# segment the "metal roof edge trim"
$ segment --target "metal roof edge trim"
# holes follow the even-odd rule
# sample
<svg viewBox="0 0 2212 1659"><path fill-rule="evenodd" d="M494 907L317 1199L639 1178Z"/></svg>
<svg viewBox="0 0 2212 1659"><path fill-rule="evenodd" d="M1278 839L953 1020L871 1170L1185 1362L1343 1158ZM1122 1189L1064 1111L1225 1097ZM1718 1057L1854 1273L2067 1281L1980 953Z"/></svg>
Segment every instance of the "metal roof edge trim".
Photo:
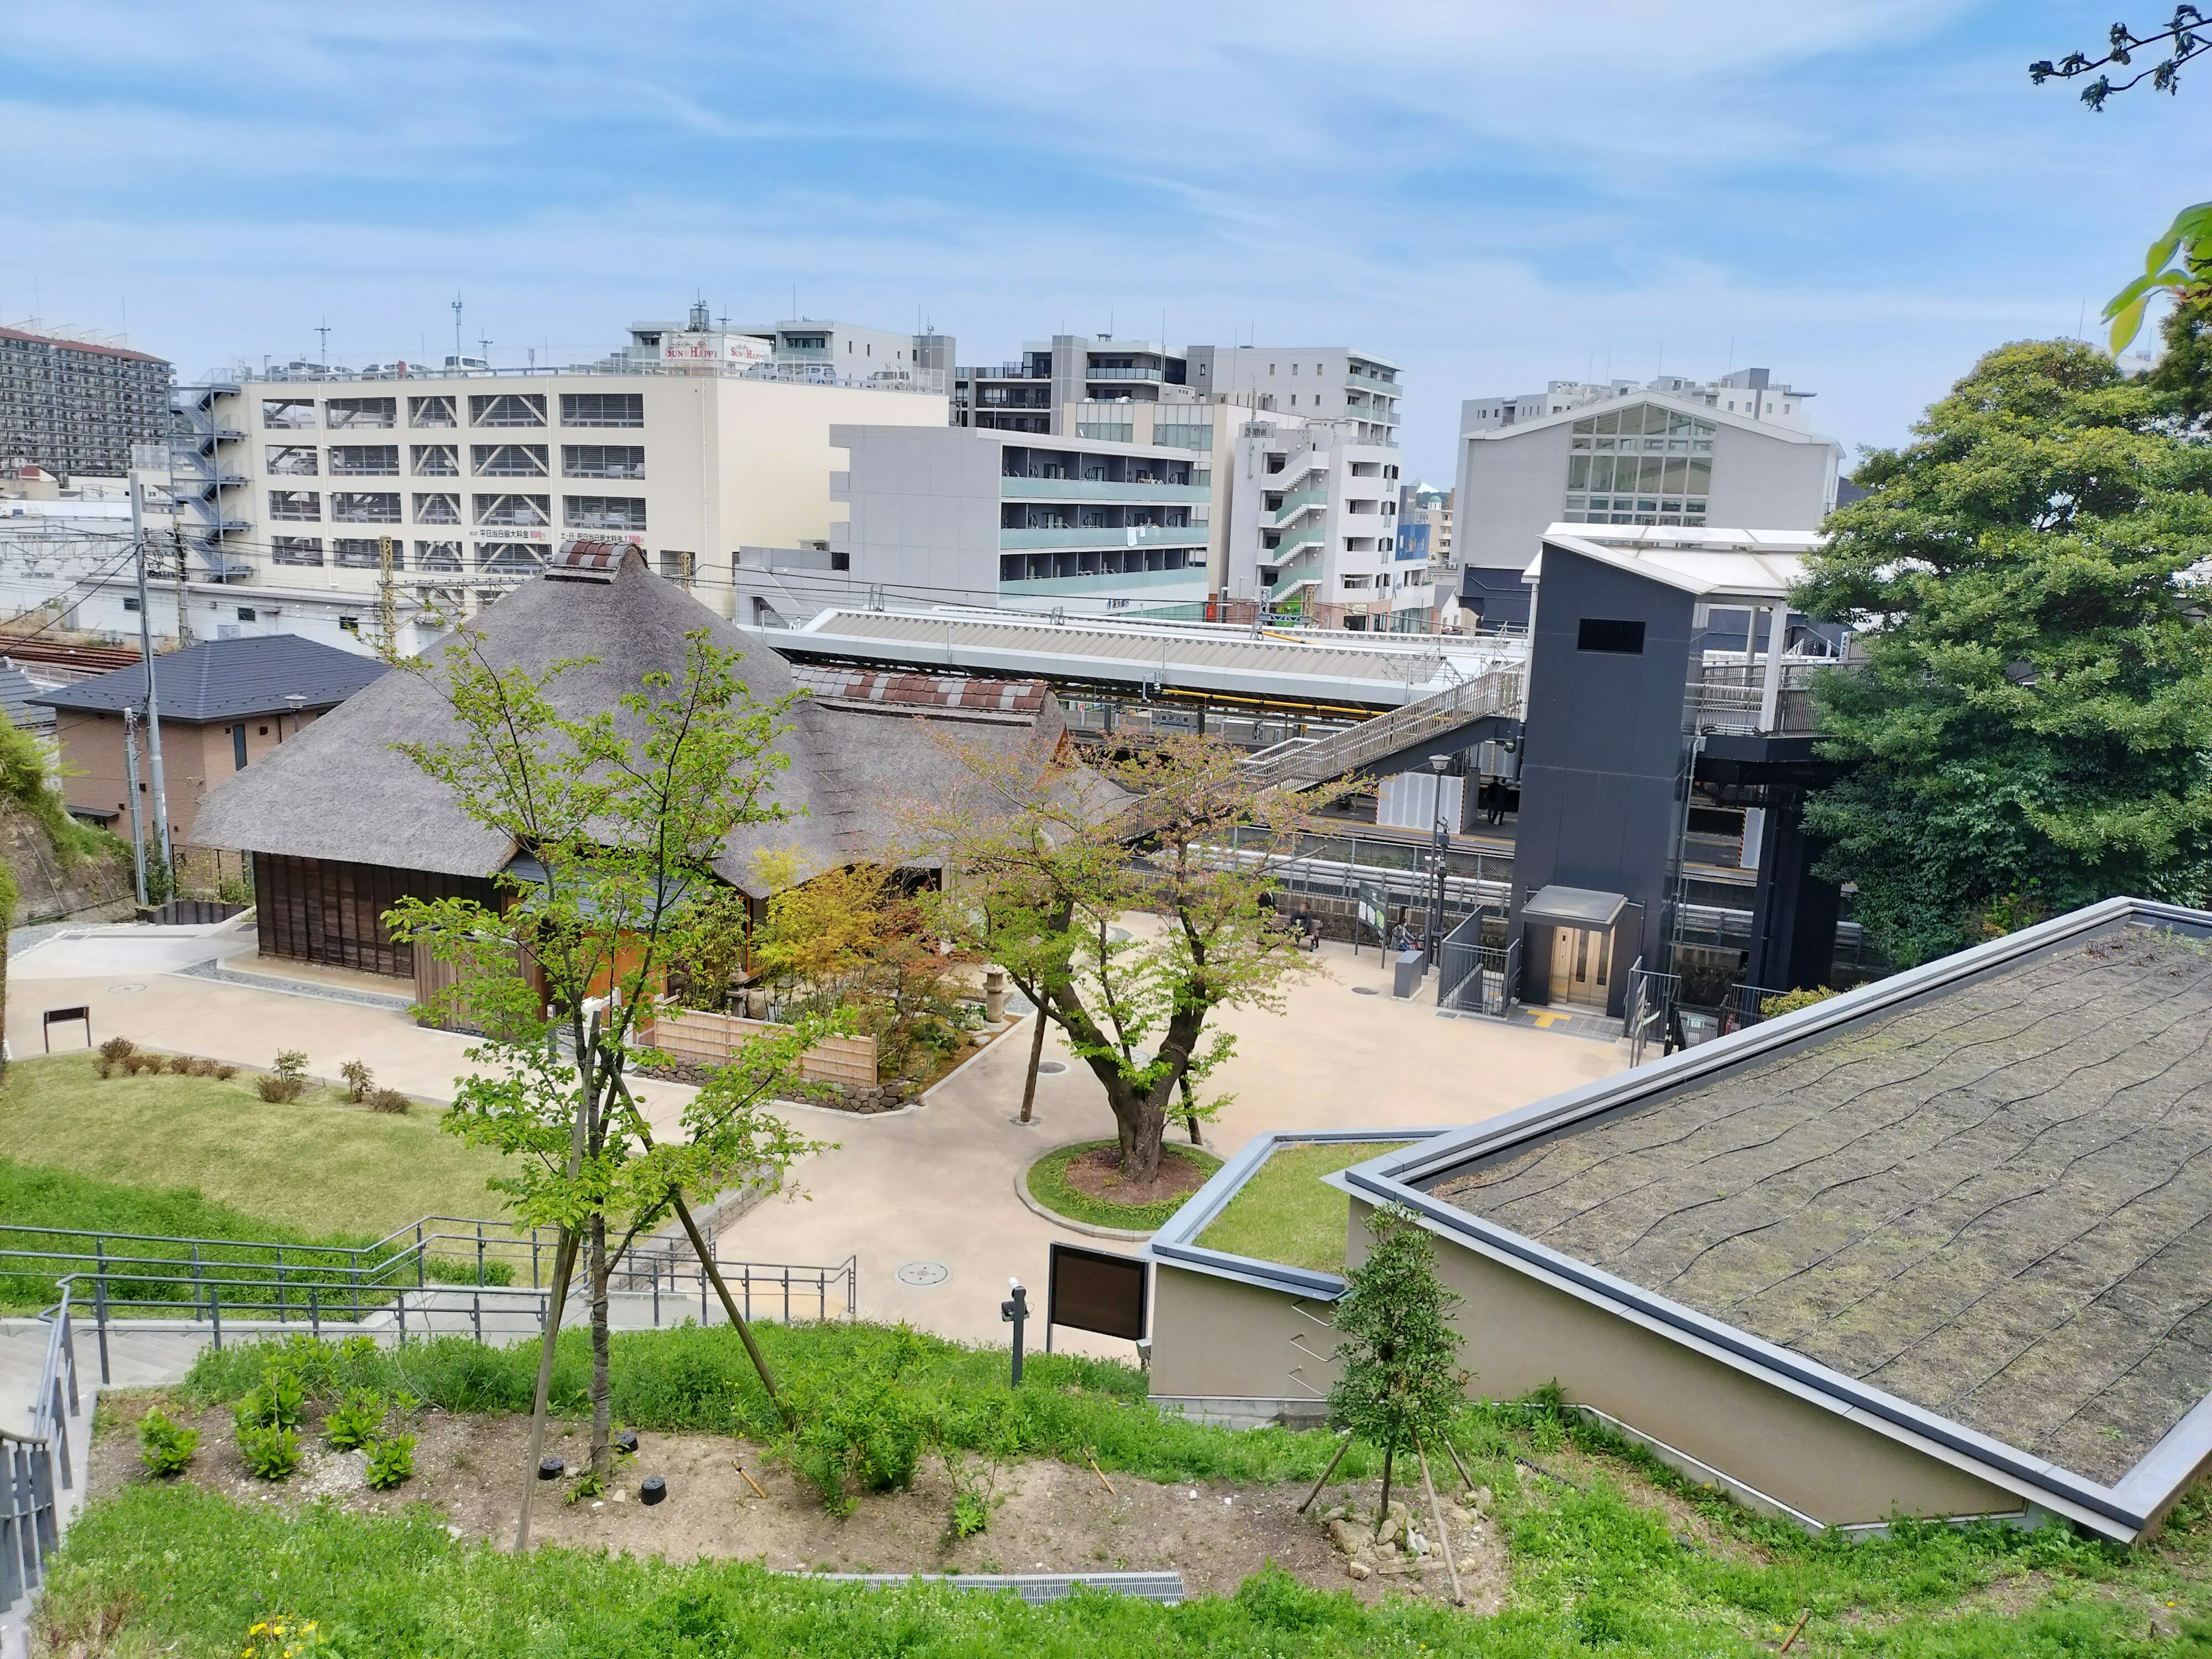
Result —
<svg viewBox="0 0 2212 1659"><path fill-rule="evenodd" d="M1386 1130L1358 1129L1268 1132L1247 1141L1152 1237L1144 1253L1154 1261L1273 1289L1334 1300L1342 1295L1348 1282L1341 1276L1199 1246L1195 1242L1275 1151L1285 1146L1302 1144L1358 1144L1399 1139L1420 1139L1450 1133L1450 1125ZM1326 1184L1339 1184L1324 1176Z"/></svg>
<svg viewBox="0 0 2212 1659"><path fill-rule="evenodd" d="M2110 1534L2116 1522L2130 1540L2148 1524L2151 1511L2129 1501L2122 1493L1842 1375L1719 1321L1395 1182L1360 1176L1353 1182L1365 1197L1401 1204L1439 1231L1458 1236L1507 1267L1552 1282L1580 1299L1638 1316L1640 1322L1674 1340L1686 1340L1732 1366L1778 1382L1844 1414L1854 1414L1891 1438L1901 1433L1923 1442L1947 1461L1962 1461L2002 1486L2025 1483L2039 1498L2066 1510L2083 1511L2086 1522Z"/></svg>
<svg viewBox="0 0 2212 1659"><path fill-rule="evenodd" d="M2147 1515L2155 1515L2165 1510L2212 1451L2212 1394L2193 1406L2116 1484L2112 1491L2130 1505L2141 1508Z"/></svg>
<svg viewBox="0 0 2212 1659"><path fill-rule="evenodd" d="M1475 1126L1462 1139L1427 1149L1419 1160L1409 1159L1390 1170L1390 1179L1408 1182L1422 1180L1515 1143L1728 1068L1870 1015L2047 947L2142 915L2212 928L2212 914L2127 896L2108 899L1877 981L1654 1062L1540 1100Z"/></svg>

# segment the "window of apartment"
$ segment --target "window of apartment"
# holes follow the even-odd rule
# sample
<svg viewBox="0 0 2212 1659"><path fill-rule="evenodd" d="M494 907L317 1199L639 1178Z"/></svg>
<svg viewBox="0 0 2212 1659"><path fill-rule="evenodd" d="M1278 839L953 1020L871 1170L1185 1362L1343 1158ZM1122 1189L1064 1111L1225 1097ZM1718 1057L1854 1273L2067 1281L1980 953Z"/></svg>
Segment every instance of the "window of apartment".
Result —
<svg viewBox="0 0 2212 1659"><path fill-rule="evenodd" d="M460 470L458 460L458 445L440 443L412 446L410 458L412 471L418 477L459 477Z"/></svg>
<svg viewBox="0 0 2212 1659"><path fill-rule="evenodd" d="M692 552L682 550L661 550L659 554L659 574L664 579L690 586L694 574L696 556Z"/></svg>
<svg viewBox="0 0 2212 1659"><path fill-rule="evenodd" d="M1348 574L1341 576L1341 586L1347 590L1366 588L1370 586L1371 578L1364 574L1358 575Z"/></svg>
<svg viewBox="0 0 2212 1659"><path fill-rule="evenodd" d="M454 398L449 393L410 397L410 426L422 428L453 428L459 425Z"/></svg>
<svg viewBox="0 0 2212 1659"><path fill-rule="evenodd" d="M471 424L478 427L508 428L541 428L546 425L545 396L542 393L472 394L469 399Z"/></svg>
<svg viewBox="0 0 2212 1659"><path fill-rule="evenodd" d="M331 446L329 453L329 471L332 477L398 476L398 447L395 445L359 446Z"/></svg>
<svg viewBox="0 0 2212 1659"><path fill-rule="evenodd" d="M541 544L522 542L501 541L474 544L474 560L477 571L490 574L524 576L535 574L544 565L547 550Z"/></svg>
<svg viewBox="0 0 2212 1659"><path fill-rule="evenodd" d="M641 480L645 477L645 449L640 446L563 445L562 449L562 476L574 477Z"/></svg>
<svg viewBox="0 0 2212 1659"><path fill-rule="evenodd" d="M462 568L460 555L461 544L457 541L434 541L416 540L414 544L415 568L419 572L459 572Z"/></svg>
<svg viewBox="0 0 2212 1659"><path fill-rule="evenodd" d="M413 520L419 525L459 526L462 523L459 495L454 493L416 493L413 499Z"/></svg>
<svg viewBox="0 0 2212 1659"><path fill-rule="evenodd" d="M269 498L269 515L270 519L281 520L320 520L321 505L319 492L296 490L271 490Z"/></svg>
<svg viewBox="0 0 2212 1659"><path fill-rule="evenodd" d="M271 561L277 565L319 567L324 563L323 544L321 538L279 535L271 538Z"/></svg>
<svg viewBox="0 0 2212 1659"><path fill-rule="evenodd" d="M397 418L396 399L392 398L325 398L325 423L331 430L369 428L387 428L395 426Z"/></svg>
<svg viewBox="0 0 2212 1659"><path fill-rule="evenodd" d="M1374 514L1378 511L1377 502L1372 499L1350 499L1346 503L1348 513L1358 514Z"/></svg>
<svg viewBox="0 0 2212 1659"><path fill-rule="evenodd" d="M560 400L561 422L565 426L640 428L643 425L642 393L562 393Z"/></svg>
<svg viewBox="0 0 2212 1659"><path fill-rule="evenodd" d="M312 398L270 398L263 400L264 426L272 429L313 428L317 424L315 405Z"/></svg>
<svg viewBox="0 0 2212 1659"><path fill-rule="evenodd" d="M548 447L544 445L502 444L471 446L471 469L476 476L505 477L541 477L548 475Z"/></svg>
<svg viewBox="0 0 2212 1659"><path fill-rule="evenodd" d="M497 495L478 495L474 497L475 523L484 526L543 526L550 525L550 497L544 495L501 494Z"/></svg>
<svg viewBox="0 0 2212 1659"><path fill-rule="evenodd" d="M381 545L385 538L340 538L331 541L333 562L338 568L380 569L382 562ZM398 569L404 567L402 544L393 538L393 568Z"/></svg>
<svg viewBox="0 0 2212 1659"><path fill-rule="evenodd" d="M641 498L570 495L563 497L563 522L567 527L640 532L647 528L646 501Z"/></svg>
<svg viewBox="0 0 2212 1659"><path fill-rule="evenodd" d="M318 452L313 445L272 445L266 447L266 469L270 474L313 476L319 471Z"/></svg>

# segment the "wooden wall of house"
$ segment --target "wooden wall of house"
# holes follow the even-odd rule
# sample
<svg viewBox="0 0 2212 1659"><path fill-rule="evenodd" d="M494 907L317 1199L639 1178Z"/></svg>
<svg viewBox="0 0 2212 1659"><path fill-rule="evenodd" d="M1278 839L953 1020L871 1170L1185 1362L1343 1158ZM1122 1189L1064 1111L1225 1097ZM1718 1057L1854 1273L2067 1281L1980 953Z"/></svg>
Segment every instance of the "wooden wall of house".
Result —
<svg viewBox="0 0 2212 1659"><path fill-rule="evenodd" d="M468 897L495 908L498 896L489 879L257 853L253 855L258 932L261 953L412 980L415 966L412 947L392 940L381 916L402 897Z"/></svg>

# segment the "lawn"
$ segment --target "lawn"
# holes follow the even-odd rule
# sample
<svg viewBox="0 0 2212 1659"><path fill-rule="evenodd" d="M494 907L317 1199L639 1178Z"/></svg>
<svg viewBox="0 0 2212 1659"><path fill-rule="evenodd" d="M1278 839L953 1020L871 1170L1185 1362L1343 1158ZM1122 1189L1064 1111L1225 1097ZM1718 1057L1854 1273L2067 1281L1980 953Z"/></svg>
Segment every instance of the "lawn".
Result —
<svg viewBox="0 0 2212 1659"><path fill-rule="evenodd" d="M1350 1205L1345 1194L1322 1183L1322 1177L1408 1145L1405 1142L1292 1144L1278 1147L1196 1241L1200 1246L1247 1257L1336 1273L1343 1273Z"/></svg>
<svg viewBox="0 0 2212 1659"><path fill-rule="evenodd" d="M1078 1221L1133 1231L1148 1231L1164 1224L1220 1166L1220 1159L1203 1151L1170 1141L1162 1147L1163 1170L1185 1165L1189 1190L1152 1201L1139 1203L1119 1202L1080 1190L1068 1180L1067 1167L1073 1160L1116 1143L1103 1140L1080 1143L1050 1152L1034 1163L1024 1178L1030 1194L1048 1210Z"/></svg>
<svg viewBox="0 0 2212 1659"><path fill-rule="evenodd" d="M505 1200L485 1187L504 1160L440 1131L438 1109L419 1105L407 1115L381 1114L347 1103L337 1091L313 1090L298 1102L271 1105L257 1097L249 1075L229 1080L166 1073L98 1078L92 1058L80 1054L26 1060L9 1066L0 1094L0 1144L19 1160L121 1187L145 1189L154 1219L166 1204L178 1218L194 1212L176 1189L188 1189L193 1199L304 1237L381 1236L428 1214L496 1218ZM108 1206L80 1220L40 1224L106 1228L129 1218Z"/></svg>
<svg viewBox="0 0 2212 1659"><path fill-rule="evenodd" d="M1324 1659L1366 1654L1526 1659L1574 1654L1745 1656L1777 1651L1881 1659L2129 1659L2212 1654L2212 1520L2201 1497L2185 1501L2160 1540L2130 1553L2048 1524L2034 1531L1899 1523L1887 1538L1854 1543L1816 1539L1738 1509L1540 1399L1470 1404L1452 1431L1478 1481L1491 1489L1510 1576L1504 1609L1484 1618L1424 1600L1366 1605L1267 1571L1231 1595L1171 1609L1097 1595L1042 1608L922 1585L871 1593L770 1572L749 1559L668 1563L649 1556L542 1548L526 1559L453 1539L435 1508L399 1501L374 1515L325 1504L240 1502L191 1485L134 1484L89 1509L70 1534L43 1608L52 1651L234 1656L257 1620L316 1620L319 1654L465 1659L532 1656L890 1655L913 1659ZM909 1402L1006 1403L1025 1455L1194 1482L1265 1481L1293 1494L1329 1455L1327 1434L1230 1431L1167 1418L1144 1402L1139 1374L1110 1364L1039 1358L1010 1395L1002 1356L874 1327L768 1328L772 1358L799 1395L825 1388L871 1401L872 1422L888 1423ZM205 1361L180 1394L207 1403L237 1397L277 1354L301 1368L322 1401L356 1384L406 1385L448 1410L517 1409L528 1401L530 1349L496 1353L449 1339L395 1357L361 1345L245 1348ZM769 1427L766 1405L729 1332L692 1329L616 1338L617 1418L643 1428ZM579 1333L563 1345L555 1402L574 1408L589 1363ZM1352 1472L1371 1494L1375 1459Z"/></svg>

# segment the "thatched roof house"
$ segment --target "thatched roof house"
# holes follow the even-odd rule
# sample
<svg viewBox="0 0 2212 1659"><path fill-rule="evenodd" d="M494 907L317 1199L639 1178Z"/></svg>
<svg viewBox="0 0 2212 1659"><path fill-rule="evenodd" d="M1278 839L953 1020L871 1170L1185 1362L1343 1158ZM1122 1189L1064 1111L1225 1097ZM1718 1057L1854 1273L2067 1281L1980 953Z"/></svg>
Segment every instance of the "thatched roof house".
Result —
<svg viewBox="0 0 2212 1659"><path fill-rule="evenodd" d="M491 902L495 879L523 849L468 817L449 791L393 746L458 728L435 672L386 674L291 740L210 792L201 805L194 841L252 854L263 952L397 975L413 973L412 952L388 939L379 918L401 896L470 895ZM773 798L793 815L785 822L740 827L713 863L717 874L758 899L756 854L787 848L805 872L884 856L891 845L895 803L953 793L961 766L939 738L1046 762L1066 735L1058 702L1041 685L921 683L903 691L865 675L866 684L811 684L777 744L792 763L775 778ZM738 669L757 700L772 702L797 688L791 667L648 568L633 550L610 571L555 568L504 595L474 622L488 659L541 672L556 661L592 659L557 677L547 695L571 717L611 708L653 670L681 673L687 635L704 628L718 647L745 653Z"/></svg>

